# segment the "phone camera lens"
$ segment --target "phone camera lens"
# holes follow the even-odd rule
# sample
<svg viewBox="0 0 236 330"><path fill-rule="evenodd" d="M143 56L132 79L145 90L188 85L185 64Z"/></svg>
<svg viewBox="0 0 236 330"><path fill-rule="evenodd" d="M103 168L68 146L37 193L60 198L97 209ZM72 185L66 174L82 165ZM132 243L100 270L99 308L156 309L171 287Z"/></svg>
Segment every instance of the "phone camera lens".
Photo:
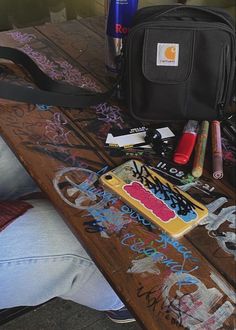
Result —
<svg viewBox="0 0 236 330"><path fill-rule="evenodd" d="M110 175L106 175L105 178L107 180L112 180L112 176Z"/></svg>

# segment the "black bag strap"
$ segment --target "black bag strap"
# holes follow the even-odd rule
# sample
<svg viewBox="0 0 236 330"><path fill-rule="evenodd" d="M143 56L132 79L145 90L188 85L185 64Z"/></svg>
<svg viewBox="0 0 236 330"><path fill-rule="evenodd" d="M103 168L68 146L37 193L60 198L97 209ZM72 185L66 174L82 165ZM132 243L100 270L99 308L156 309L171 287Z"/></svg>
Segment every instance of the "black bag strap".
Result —
<svg viewBox="0 0 236 330"><path fill-rule="evenodd" d="M114 94L119 82L119 78L112 88L103 93L98 93L94 92L62 82L56 81L47 76L28 55L18 49L0 46L0 58L10 60L26 69L30 74L37 88L34 88L20 85L13 82L2 79L0 74L0 98L8 99L18 101L35 104L43 104L55 106L60 106L74 108L81 108L95 105L106 101Z"/></svg>

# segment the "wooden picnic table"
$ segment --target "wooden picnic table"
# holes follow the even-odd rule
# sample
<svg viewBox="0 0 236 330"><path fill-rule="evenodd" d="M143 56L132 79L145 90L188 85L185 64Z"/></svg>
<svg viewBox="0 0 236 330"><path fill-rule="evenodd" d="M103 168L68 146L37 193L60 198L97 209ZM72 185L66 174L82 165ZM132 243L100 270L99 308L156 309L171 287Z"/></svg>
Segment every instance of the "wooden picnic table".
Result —
<svg viewBox="0 0 236 330"><path fill-rule="evenodd" d="M205 204L209 210L209 216L197 227L180 239L174 240L160 230L120 201L104 193L98 182L99 175L132 157L127 154L119 156L105 146L106 136L112 128L128 128L139 124L128 115L124 106L112 101L85 109L68 109L43 105L28 104L0 99L0 133L34 179L52 202L117 293L144 329L152 330L183 329L206 330L221 329L235 329L235 293L234 288L236 283L235 264L235 194L233 185L225 179L213 181L211 171L206 168L202 177L196 183L186 179L189 168L180 168L156 155L147 156L144 160L156 168L158 173L181 186L195 198ZM106 90L111 84L104 67L104 18L98 17L66 22L62 24L49 24L4 32L0 33L0 45L15 47L24 51L52 78L61 80L96 91ZM0 60L1 78L31 80L26 72L12 63ZM70 185L71 181L80 186L88 177L91 183L91 187L76 189ZM162 255L162 258L151 258L146 252L151 249Z"/></svg>

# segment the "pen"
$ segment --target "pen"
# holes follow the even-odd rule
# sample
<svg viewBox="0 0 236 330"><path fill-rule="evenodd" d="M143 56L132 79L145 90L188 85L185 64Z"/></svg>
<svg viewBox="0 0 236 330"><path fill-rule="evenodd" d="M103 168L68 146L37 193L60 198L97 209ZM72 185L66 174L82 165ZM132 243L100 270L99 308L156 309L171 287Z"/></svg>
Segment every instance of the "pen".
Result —
<svg viewBox="0 0 236 330"><path fill-rule="evenodd" d="M201 124L199 133L197 139L197 143L196 143L194 160L193 165L192 174L193 176L198 178L202 175L206 149L208 135L209 127L209 122L207 121L203 121Z"/></svg>
<svg viewBox="0 0 236 330"><path fill-rule="evenodd" d="M223 159L222 150L221 137L221 133L220 122L215 120L216 121L213 121L211 125L212 133L212 151L213 171L213 178L218 179L224 178L223 177Z"/></svg>
<svg viewBox="0 0 236 330"><path fill-rule="evenodd" d="M189 161L191 155L195 144L198 130L198 121L193 120L189 120L185 126L181 137L176 149L174 153L173 160L175 163L184 165L185 164Z"/></svg>

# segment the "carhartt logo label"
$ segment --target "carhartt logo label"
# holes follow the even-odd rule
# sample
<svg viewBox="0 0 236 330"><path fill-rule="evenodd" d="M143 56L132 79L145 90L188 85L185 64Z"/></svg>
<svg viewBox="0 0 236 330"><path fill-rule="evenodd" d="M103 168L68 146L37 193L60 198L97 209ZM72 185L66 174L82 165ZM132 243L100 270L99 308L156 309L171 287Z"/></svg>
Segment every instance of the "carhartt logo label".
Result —
<svg viewBox="0 0 236 330"><path fill-rule="evenodd" d="M179 44L172 43L158 43L157 46L157 58L156 65L159 66L178 66L179 56Z"/></svg>

